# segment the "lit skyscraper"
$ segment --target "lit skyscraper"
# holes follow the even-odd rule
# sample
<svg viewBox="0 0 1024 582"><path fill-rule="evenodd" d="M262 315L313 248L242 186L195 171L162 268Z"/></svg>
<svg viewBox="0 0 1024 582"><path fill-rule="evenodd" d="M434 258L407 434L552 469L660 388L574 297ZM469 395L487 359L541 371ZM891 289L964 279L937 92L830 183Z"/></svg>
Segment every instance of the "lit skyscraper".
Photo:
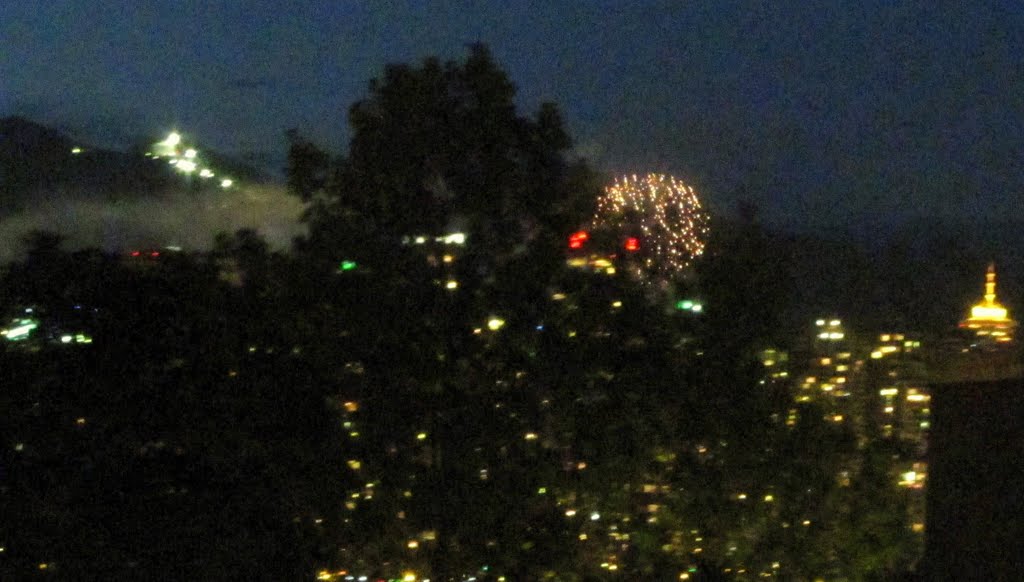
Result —
<svg viewBox="0 0 1024 582"><path fill-rule="evenodd" d="M1012 341L1013 332L1017 324L1008 316L1008 310L996 300L996 273L994 264L990 264L986 273L985 290L983 300L971 308L969 316L960 323L960 327L971 331L980 344L1006 343Z"/></svg>

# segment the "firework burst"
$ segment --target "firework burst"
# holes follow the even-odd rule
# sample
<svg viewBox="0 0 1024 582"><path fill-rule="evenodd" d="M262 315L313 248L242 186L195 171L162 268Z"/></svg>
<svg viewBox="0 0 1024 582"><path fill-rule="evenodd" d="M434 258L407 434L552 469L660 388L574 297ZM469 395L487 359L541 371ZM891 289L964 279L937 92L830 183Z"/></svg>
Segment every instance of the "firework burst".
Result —
<svg viewBox="0 0 1024 582"><path fill-rule="evenodd" d="M676 277L697 257L704 251L708 219L693 188L671 176L659 174L648 174L644 176L624 176L616 180L597 201L597 209L589 227L594 230L608 229L628 236L627 244L642 248L641 269L644 278L671 279Z"/></svg>

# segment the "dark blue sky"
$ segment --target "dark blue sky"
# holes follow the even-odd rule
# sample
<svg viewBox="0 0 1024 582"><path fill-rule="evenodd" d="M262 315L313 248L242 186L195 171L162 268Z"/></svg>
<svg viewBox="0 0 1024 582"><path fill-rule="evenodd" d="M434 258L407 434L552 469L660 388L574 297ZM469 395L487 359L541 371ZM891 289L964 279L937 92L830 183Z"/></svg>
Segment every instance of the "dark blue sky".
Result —
<svg viewBox="0 0 1024 582"><path fill-rule="evenodd" d="M740 195L758 202L773 225L823 228L848 223L859 229L892 228L907 217L1018 217L1024 180L1024 9L1016 2L729 2L544 0L468 2L260 0L49 0L0 2L0 114L17 113L75 130L85 137L115 142L133 134L157 133L174 126L209 145L232 152L256 151L283 158L283 131L292 126L341 152L347 139L346 112L386 63L417 61L428 55L461 59L466 42L486 42L519 88L520 107L530 112L547 99L561 104L579 150L603 169L616 172L666 171L691 182L711 205L727 206Z"/></svg>

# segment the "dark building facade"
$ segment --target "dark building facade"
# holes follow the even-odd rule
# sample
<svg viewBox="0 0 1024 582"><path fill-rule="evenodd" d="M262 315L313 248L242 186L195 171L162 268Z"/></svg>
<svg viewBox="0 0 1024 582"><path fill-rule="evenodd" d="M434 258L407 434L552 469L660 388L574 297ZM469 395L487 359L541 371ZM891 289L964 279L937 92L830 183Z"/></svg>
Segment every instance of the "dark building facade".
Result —
<svg viewBox="0 0 1024 582"><path fill-rule="evenodd" d="M970 380L971 374L963 374L954 381L933 383L927 498L927 522L925 555L920 570L926 580L1024 580L1024 413L1024 380L1021 376L998 379L982 375ZM999 366L1003 370L1015 368Z"/></svg>

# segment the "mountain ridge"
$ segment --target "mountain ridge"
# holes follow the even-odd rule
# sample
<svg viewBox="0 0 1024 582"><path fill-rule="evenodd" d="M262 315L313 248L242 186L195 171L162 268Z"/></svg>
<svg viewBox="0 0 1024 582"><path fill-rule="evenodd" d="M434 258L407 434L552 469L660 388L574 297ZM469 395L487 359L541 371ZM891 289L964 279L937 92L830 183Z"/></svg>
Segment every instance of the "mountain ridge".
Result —
<svg viewBox="0 0 1024 582"><path fill-rule="evenodd" d="M57 197L116 199L160 196L170 190L185 188L200 191L220 184L180 174L164 161L147 155L145 151L120 151L95 147L86 141L75 139L60 131L22 117L13 116L0 118L0 210L9 213L24 209L41 199ZM231 156L211 150L202 150L203 157L222 174L238 181L261 184L272 182L270 176Z"/></svg>

